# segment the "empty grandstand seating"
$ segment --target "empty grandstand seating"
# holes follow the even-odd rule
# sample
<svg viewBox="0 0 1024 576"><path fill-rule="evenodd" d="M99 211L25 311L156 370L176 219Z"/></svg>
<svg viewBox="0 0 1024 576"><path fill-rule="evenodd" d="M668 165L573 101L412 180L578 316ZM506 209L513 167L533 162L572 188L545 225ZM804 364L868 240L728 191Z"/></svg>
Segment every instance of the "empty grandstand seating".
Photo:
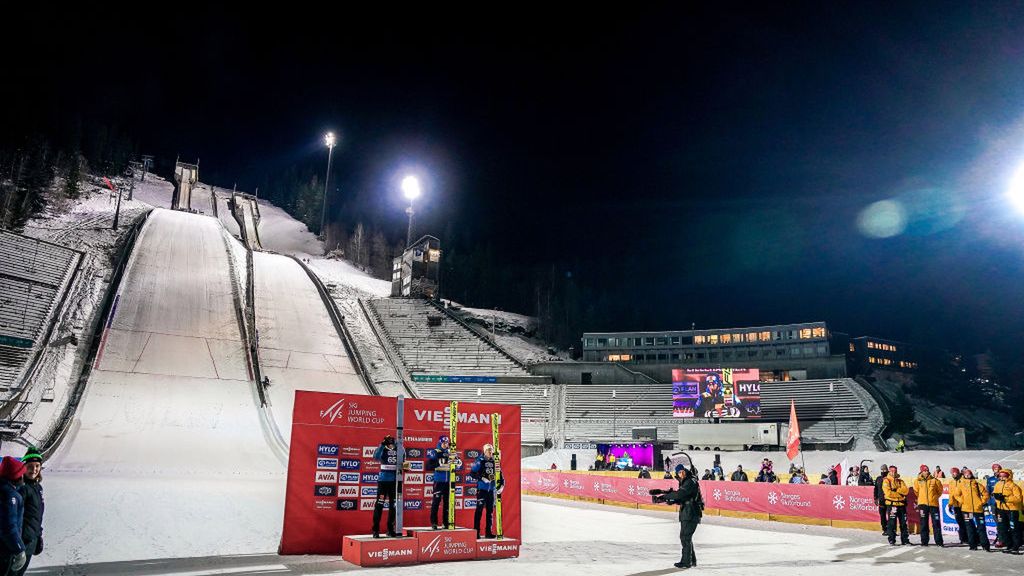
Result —
<svg viewBox="0 0 1024 576"><path fill-rule="evenodd" d="M0 388L8 389L17 386L22 374L41 345L40 340L47 334L55 308L59 304L81 256L79 252L61 246L0 230Z"/></svg>
<svg viewBox="0 0 1024 576"><path fill-rule="evenodd" d="M478 376L533 378L528 372L497 349L493 345L459 324L424 300L404 298L383 298L368 301L371 314L411 375Z"/></svg>
<svg viewBox="0 0 1024 576"><path fill-rule="evenodd" d="M521 406L522 429L521 442L526 443L542 443L545 437L545 428L548 421L550 408L549 397L550 385L489 383L484 385L440 383L417 383L417 389L421 398L507 404L517 404Z"/></svg>
<svg viewBox="0 0 1024 576"><path fill-rule="evenodd" d="M762 382L761 391L761 407L763 420L784 423L788 421L791 400L795 400L805 444L850 444L856 440L873 442L885 424L875 400L852 379ZM659 440L676 440L679 421L672 418L672 384L624 385L566 385L566 438L573 439L628 437L632 427L657 427Z"/></svg>

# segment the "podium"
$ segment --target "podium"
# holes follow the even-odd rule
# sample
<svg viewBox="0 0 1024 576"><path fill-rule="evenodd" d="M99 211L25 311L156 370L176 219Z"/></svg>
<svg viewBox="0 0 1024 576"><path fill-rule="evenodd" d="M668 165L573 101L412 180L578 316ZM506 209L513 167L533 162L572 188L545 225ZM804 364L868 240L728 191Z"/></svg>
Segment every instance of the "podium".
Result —
<svg viewBox="0 0 1024 576"><path fill-rule="evenodd" d="M376 539L369 535L345 536L343 540L343 560L363 567L400 565L467 560L485 560L518 557L521 543L515 539L476 539L476 530L464 528L434 530L430 527L410 527L405 529L406 537Z"/></svg>

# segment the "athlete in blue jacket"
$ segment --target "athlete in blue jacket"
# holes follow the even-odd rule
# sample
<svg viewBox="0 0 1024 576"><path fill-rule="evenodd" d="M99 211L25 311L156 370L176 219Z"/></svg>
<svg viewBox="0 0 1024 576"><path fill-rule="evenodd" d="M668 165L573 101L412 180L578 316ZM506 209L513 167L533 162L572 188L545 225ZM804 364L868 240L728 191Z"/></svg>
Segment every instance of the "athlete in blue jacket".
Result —
<svg viewBox="0 0 1024 576"><path fill-rule="evenodd" d="M24 510L23 498L18 488L22 481L25 469L24 464L18 460L9 456L4 456L0 462L0 574L13 574L20 570L25 564L27 559L26 552L22 537L22 529Z"/></svg>
<svg viewBox="0 0 1024 576"><path fill-rule="evenodd" d="M393 436L387 435L374 453L374 459L380 462L380 471L377 486L377 493L373 516L373 538L380 538L379 523L386 503L388 511L387 522L387 533L389 537L398 537L395 527L395 506L396 490L401 489L401 482L397 482L399 451Z"/></svg>
<svg viewBox="0 0 1024 576"><path fill-rule="evenodd" d="M447 525L448 512L450 504L450 472L453 466L457 472L462 466L462 461L450 451L450 442L448 436L443 435L438 438L437 448L428 450L425 471L433 473L433 488L431 510L431 524L433 529L438 529L440 524L449 529L454 527ZM443 501L442 521L438 522L437 515Z"/></svg>
<svg viewBox="0 0 1024 576"><path fill-rule="evenodd" d="M486 444L483 449L483 454L477 458L471 469L473 477L477 480L477 487L478 495L474 517L474 527L480 539L480 522L483 509L487 508L486 525L486 538L494 538L492 527L492 519L494 508L495 490L499 495L505 486L503 477L496 487L494 482L495 472L495 465L493 457L493 448L492 444Z"/></svg>

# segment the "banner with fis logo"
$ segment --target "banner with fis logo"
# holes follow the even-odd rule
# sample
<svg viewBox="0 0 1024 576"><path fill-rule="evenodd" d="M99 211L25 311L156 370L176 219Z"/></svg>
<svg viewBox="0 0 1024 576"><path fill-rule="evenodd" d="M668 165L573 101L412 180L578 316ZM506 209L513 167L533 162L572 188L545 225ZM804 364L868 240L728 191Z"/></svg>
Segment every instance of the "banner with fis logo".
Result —
<svg viewBox="0 0 1024 576"><path fill-rule="evenodd" d="M385 435L396 436L397 405L396 398L334 393L297 391L295 397L282 537L279 550L281 554L341 554L343 536L371 533L373 507L381 465L371 457ZM520 539L520 405L510 405L458 402L458 449L464 466L457 471L456 522L458 526L472 528L476 501L476 482L469 475L475 457L481 454L484 445L492 442L491 413L500 414L501 472L506 481L502 497L504 535L510 539ZM406 399L404 419L405 450L409 468L403 475L404 526L429 526L433 475L426 467L428 452L436 447L439 436L448 434L450 402L441 400ZM386 527L386 509L381 521L382 530Z"/></svg>

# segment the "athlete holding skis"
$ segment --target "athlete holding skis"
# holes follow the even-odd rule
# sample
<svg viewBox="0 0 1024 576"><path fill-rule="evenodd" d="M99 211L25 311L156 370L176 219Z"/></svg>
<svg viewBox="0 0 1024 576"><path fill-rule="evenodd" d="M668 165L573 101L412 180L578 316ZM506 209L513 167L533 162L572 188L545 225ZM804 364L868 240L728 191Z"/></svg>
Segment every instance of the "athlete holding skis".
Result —
<svg viewBox="0 0 1024 576"><path fill-rule="evenodd" d="M437 447L427 452L426 472L433 472L433 488L431 510L431 526L436 531L441 525L450 530L455 526L448 525L448 510L451 505L450 494L450 475L453 465L456 470L462 467L462 462L450 449L450 444L448 435L443 435L438 438ZM443 500L443 510L440 522L438 519L438 513Z"/></svg>
<svg viewBox="0 0 1024 576"><path fill-rule="evenodd" d="M400 488L401 483L397 481L399 456L399 449L393 436L387 435L374 453L374 459L380 462L380 471L377 486L377 495L373 515L373 538L380 538L380 520L386 502L388 507L387 526L387 536L392 537L398 537L395 526L395 510L396 490Z"/></svg>
<svg viewBox="0 0 1024 576"><path fill-rule="evenodd" d="M477 458L471 469L472 475L477 481L478 496L474 516L474 525L478 538L480 538L480 523L482 514L486 507L486 538L495 538L493 531L492 517L494 512L495 493L500 494L504 487L504 478L495 481L495 464L493 456L493 447L490 443L483 446L483 454Z"/></svg>

